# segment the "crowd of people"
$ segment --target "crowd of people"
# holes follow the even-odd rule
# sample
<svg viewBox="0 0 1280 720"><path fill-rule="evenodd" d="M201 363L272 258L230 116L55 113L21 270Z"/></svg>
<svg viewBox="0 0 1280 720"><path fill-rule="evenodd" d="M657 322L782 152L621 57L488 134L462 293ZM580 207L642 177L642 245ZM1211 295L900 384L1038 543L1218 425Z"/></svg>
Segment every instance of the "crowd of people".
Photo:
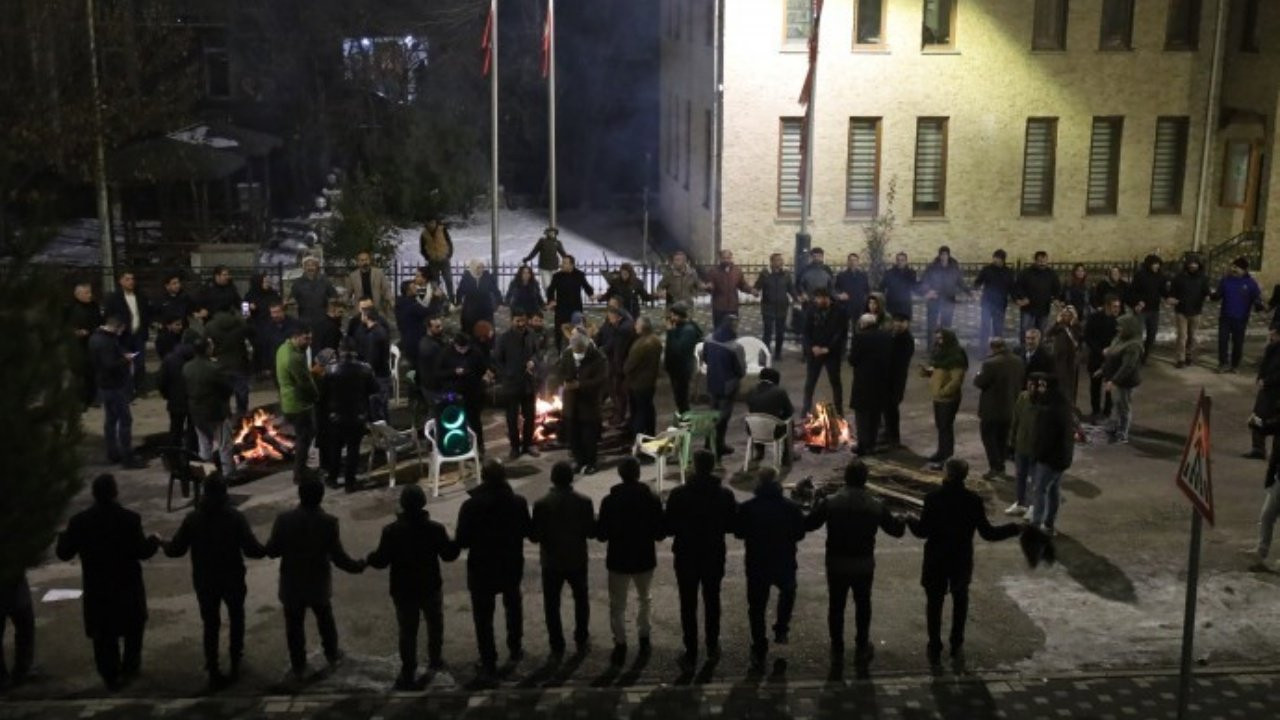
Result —
<svg viewBox="0 0 1280 720"><path fill-rule="evenodd" d="M243 603L241 554L306 557L281 566L291 658L302 658L302 611L314 609L328 657L339 656L327 597L329 557L343 570L364 569L341 550L335 521L318 510L324 485L355 490L360 443L370 423L388 419L394 371L403 375L411 396L428 417L446 403L461 403L481 454L485 453L483 414L489 404L505 409L510 459L538 455L535 399L555 393L562 399L562 433L572 459L552 471L554 531L513 507L517 500L494 463L460 517L456 541L428 522L413 487L405 492L405 515L368 564L392 567L392 590L403 632L411 639L423 614L439 661L439 563L467 547L482 671L494 670L492 618L496 593L504 595L512 657L519 657L518 547L524 537L543 543L544 587L552 649L563 648L558 611L560 587L569 583L577 606L577 640L585 636L585 545L560 537L564 529L608 541L615 654L625 655L624 610L629 586L640 596L640 649L648 648L647 610L654 541L674 536L687 657L697 657L696 610L699 587L706 601L708 654L715 655L725 534L738 533L763 564L748 563L753 656L764 654L763 605L772 585L782 593L774 638L784 641L794 588L794 543L823 522L826 505L803 518L764 480L755 501L734 510L731 493L716 491L710 469L732 449L725 440L748 365L738 332L742 293L758 297L764 341L778 364L789 332L799 341L805 372L800 416L809 414L824 369L837 415L844 415L843 365L852 365L853 454L864 457L901 444L900 411L917 346L912 330L915 301L923 299L927 345L916 369L928 382L937 441L927 467L948 477L943 489L955 493L968 469L955 455L955 421L971 365L953 322L960 298L980 293L978 346L986 353L973 377L988 479L1012 479L1017 499L1005 510L1050 537L1055 532L1061 482L1085 423L1104 423L1110 442L1129 441L1134 393L1152 349L1162 307L1176 314L1175 366L1187 367L1197 358L1199 321L1208 300L1220 301L1218 370L1237 371L1247 319L1265 306L1243 257L1214 286L1197 256L1188 256L1175 276L1164 275L1160 258L1149 255L1131 279L1116 267L1094 285L1080 264L1063 283L1043 252L1017 274L999 249L969 285L946 245L919 275L902 252L875 282L854 252L836 273L816 247L797 273L776 253L752 283L727 249L713 266L698 268L677 251L652 293L627 262L607 274L598 294L550 227L531 252L503 294L493 271L475 259L455 282L449 271L454 251L446 223L433 221L422 232L423 267L398 290L364 252L343 282L333 282L310 257L284 293L260 275L241 298L226 268L216 268L206 286L188 295L180 272L166 278L160 295L145 297L128 271L118 276L119 289L99 306L88 284L77 285L69 319L84 352L85 403L102 403L107 458L127 468L142 466L132 447L130 402L148 383L146 352L152 327L160 368L156 382L170 417L170 443L213 465L223 485L241 481L231 435L233 420L247 413L253 375L273 378L281 411L295 432L294 473L303 504L263 548L213 496L219 568L230 584L201 600L201 612L216 641L217 605ZM664 510L627 458L598 518L568 489L574 475L596 474L605 422L629 439L657 431L656 387L665 370L678 414L690 411L698 366L705 367L706 393L717 415L715 445L696 460L695 481L674 491ZM840 646L845 590L853 590L859 613L859 656L866 655L863 607L869 620L869 540L876 527L901 535L901 524L851 481L853 516L876 515L860 530L828 547L833 651ZM1280 325L1275 324L1259 371L1251 456L1265 458L1265 436L1280 431ZM776 369L768 367L745 398L747 410L790 421L797 413ZM978 503L962 520L931 520L929 503L913 529L964 546L976 527L995 540ZM1275 452L1271 453L1258 553L1265 558L1280 507ZM962 642L965 575L931 570L926 549L926 586L952 590ZM136 667L136 646L126 638L123 659L99 661L109 684ZM711 333L692 320L692 308L701 295L710 295ZM936 655L940 593L930 592L930 653ZM1006 340L1008 305L1016 306L1019 345ZM607 304L601 324L584 315L585 299ZM654 301L663 301L664 333L643 312ZM312 588L285 599L286 573ZM162 545L138 538L131 551L143 558ZM1088 414L1078 401L1081 370L1089 380ZM401 641L408 682L413 671L412 642ZM511 318L507 330L495 332L497 311L505 305ZM402 546L411 541L436 550L428 560ZM771 529L757 537L745 518L758 517ZM319 448L319 473L308 466L312 444ZM163 549L181 553L185 536L181 533ZM98 505L112 505L105 480ZM490 537L492 522L509 536ZM58 555L76 554L69 539Z"/></svg>
<svg viewBox="0 0 1280 720"><path fill-rule="evenodd" d="M810 532L826 526L825 557L831 666L839 670L845 664L845 611L851 593L855 607L855 663L864 670L875 654L870 632L877 532L901 538L907 530L925 541L920 580L926 598L927 656L932 666L942 662L942 612L948 594L953 605L948 648L953 659L963 658L975 535L994 542L1026 532L1021 524L991 525L978 495L965 487L968 465L960 459L948 460L942 485L926 496L919 515L892 514L867 488L868 467L856 458L846 465L842 489L818 501L809 513L784 495L774 470L764 469L752 498L740 503L715 473L716 457L708 450L695 453L693 477L663 500L640 478L640 464L627 457L617 467L619 479L599 505L573 488L574 470L563 460L551 469L552 488L531 506L507 481L505 468L497 459L485 461L481 483L460 508L454 536L430 516L422 487L410 484L401 490L399 516L383 528L378 545L363 558L353 558L343 546L338 519L323 510L324 484L311 478L298 484L298 505L277 515L265 544L257 538L243 514L227 501L227 486L219 477L207 481L205 496L170 539L144 533L141 516L121 505L114 476L102 474L92 482L93 505L71 517L57 541L56 554L62 561L79 558L83 575L84 631L91 641L96 669L109 689L118 690L140 673L148 599L141 562L161 552L170 557L191 556L192 580L203 629L203 650L210 687L217 690L239 679L245 652L245 559L279 558L279 592L292 678L301 681L308 675L304 618L314 614L325 658L332 666L343 659L332 603L332 567L357 575L369 568L389 570L389 590L399 629L399 690L423 689L430 674L445 667L443 641L445 627L441 565L467 553L466 580L479 658L475 665L478 683L492 683L500 677L493 619L499 595L503 603L509 666L524 658L523 578L525 541L539 545L545 625L552 662L562 662L567 648L559 604L566 583L573 599L573 641L579 658L590 651L589 543L605 542L612 666L623 666L629 654L628 601L635 594L637 654L651 654L651 591L659 541L671 538L684 649L677 663L691 673L702 651L712 663L721 659L721 597L728 537L741 539L745 551L751 672L763 672L770 643L765 621L771 590L778 590L772 643L787 645L797 589L797 545ZM418 676L418 630L426 620L428 676ZM224 605L229 629L229 661L224 674L219 645ZM18 652L17 678L30 669L32 638Z"/></svg>

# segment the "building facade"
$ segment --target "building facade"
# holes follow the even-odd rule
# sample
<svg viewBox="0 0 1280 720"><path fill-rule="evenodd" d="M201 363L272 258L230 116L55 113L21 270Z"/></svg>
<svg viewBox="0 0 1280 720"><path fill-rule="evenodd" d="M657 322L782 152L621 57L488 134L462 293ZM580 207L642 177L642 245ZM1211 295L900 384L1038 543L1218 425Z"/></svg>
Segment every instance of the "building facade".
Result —
<svg viewBox="0 0 1280 720"><path fill-rule="evenodd" d="M1171 258L1195 247L1206 117L1213 117L1207 191L1199 247L1207 250L1252 227L1280 238L1280 178L1270 161L1280 109L1280 3L1228 0L1220 100L1208 116L1218 2L1210 0L826 0L821 21L814 103L813 191L807 229L830 256L865 248L864 228L891 210L896 218L890 248L924 260L946 243L961 260L980 261L1000 246L1019 259L1045 248L1055 260L1126 259L1154 251ZM740 258L763 261L771 251L789 253L800 225L804 107L797 101L809 67L809 0L662 0L661 221L698 259L710 258L718 245L736 250ZM716 107L715 61L722 58L722 94ZM1265 256L1263 269L1280 273L1280 259Z"/></svg>

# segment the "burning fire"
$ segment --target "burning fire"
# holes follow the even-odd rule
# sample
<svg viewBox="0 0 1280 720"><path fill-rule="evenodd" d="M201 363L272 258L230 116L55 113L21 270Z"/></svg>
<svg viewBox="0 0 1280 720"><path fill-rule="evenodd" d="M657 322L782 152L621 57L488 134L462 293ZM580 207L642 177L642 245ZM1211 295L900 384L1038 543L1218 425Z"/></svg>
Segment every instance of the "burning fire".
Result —
<svg viewBox="0 0 1280 720"><path fill-rule="evenodd" d="M815 451L838 449L852 444L852 435L848 422L836 412L834 405L830 403L820 403L801 427L802 439L806 446Z"/></svg>
<svg viewBox="0 0 1280 720"><path fill-rule="evenodd" d="M293 455L294 439L280 430L281 422L270 412L264 408L259 408L241 419L239 428L234 433L232 439L237 463L269 462L282 461Z"/></svg>
<svg viewBox="0 0 1280 720"><path fill-rule="evenodd" d="M534 442L540 445L550 444L557 440L562 416L563 404L559 395L549 399L537 398L535 405L535 415Z"/></svg>

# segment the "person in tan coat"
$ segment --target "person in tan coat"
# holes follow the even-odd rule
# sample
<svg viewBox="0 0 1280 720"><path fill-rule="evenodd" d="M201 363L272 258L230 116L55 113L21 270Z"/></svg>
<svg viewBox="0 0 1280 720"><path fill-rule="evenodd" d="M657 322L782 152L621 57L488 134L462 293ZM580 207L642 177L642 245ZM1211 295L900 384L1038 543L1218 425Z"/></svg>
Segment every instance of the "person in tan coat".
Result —
<svg viewBox="0 0 1280 720"><path fill-rule="evenodd" d="M659 374L663 345L653 331L652 321L645 317L639 317L634 324L636 338L629 350L623 366L623 377L628 392L631 411L629 433L652 435L656 434L656 411L654 400L657 379Z"/></svg>
<svg viewBox="0 0 1280 720"><path fill-rule="evenodd" d="M361 251L356 258L356 268L346 277L345 286L353 303L367 296L374 301L375 307L381 317L394 317L394 296L390 282L382 270L372 265L371 253Z"/></svg>
<svg viewBox="0 0 1280 720"><path fill-rule="evenodd" d="M928 469L941 470L944 464L954 453L954 422L960 404L964 379L968 366L968 358L963 348L959 343L954 331L945 328L936 331L929 365L922 368L922 374L929 379L931 395L933 402L935 427L937 432L938 440L936 452L928 458Z"/></svg>

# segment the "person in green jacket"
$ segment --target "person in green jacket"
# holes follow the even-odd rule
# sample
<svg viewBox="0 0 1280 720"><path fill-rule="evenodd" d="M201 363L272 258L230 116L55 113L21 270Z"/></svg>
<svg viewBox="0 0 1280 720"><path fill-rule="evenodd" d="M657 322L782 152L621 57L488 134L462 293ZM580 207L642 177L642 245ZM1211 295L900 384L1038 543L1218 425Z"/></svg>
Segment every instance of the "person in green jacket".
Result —
<svg viewBox="0 0 1280 720"><path fill-rule="evenodd" d="M696 322L689 319L689 309L682 304L677 303L668 308L666 340L664 352L664 366L670 379L677 408L681 414L690 410L690 387L696 366L695 349L697 344L702 341L703 332Z"/></svg>
<svg viewBox="0 0 1280 720"><path fill-rule="evenodd" d="M1030 512L1030 491L1029 485L1034 467L1034 446L1037 417L1041 406L1032 402L1031 392L1034 379L1028 378L1025 382L1025 388L1018 396L1014 404L1008 442L1013 450L1016 478L1016 500L1004 511L1007 516L1024 516Z"/></svg>
<svg viewBox="0 0 1280 720"><path fill-rule="evenodd" d="M1114 404L1108 430L1109 443L1128 443L1131 420L1131 402L1133 389L1140 384L1140 369L1144 354L1142 333L1143 327L1143 318L1133 313L1128 313L1119 318L1117 336L1104 352L1104 365L1099 371L1106 391L1112 394Z"/></svg>
<svg viewBox="0 0 1280 720"><path fill-rule="evenodd" d="M298 322L291 328L289 339L281 345L276 354L276 373L280 396L281 411L293 427L295 436L294 459L294 481L300 483L308 474L307 463L309 454L316 435L316 425L314 411L319 395L318 387L306 361L306 351L311 338L310 328Z"/></svg>

